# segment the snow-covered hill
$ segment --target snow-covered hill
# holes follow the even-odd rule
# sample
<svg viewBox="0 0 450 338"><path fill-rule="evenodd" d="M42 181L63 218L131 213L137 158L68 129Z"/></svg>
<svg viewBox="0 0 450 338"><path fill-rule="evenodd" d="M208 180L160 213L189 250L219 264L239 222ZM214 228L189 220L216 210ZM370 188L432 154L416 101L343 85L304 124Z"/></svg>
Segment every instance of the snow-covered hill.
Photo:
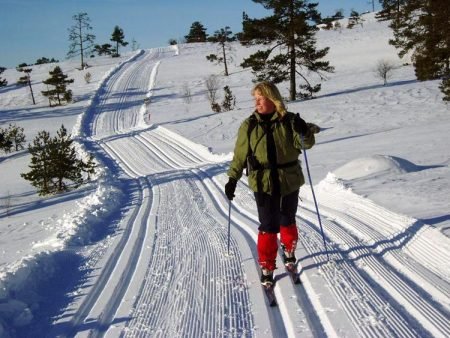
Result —
<svg viewBox="0 0 450 338"><path fill-rule="evenodd" d="M412 67L403 65L387 42L391 33L385 23L378 23L369 16L362 27L339 31L319 31L317 40L321 46L330 46L329 60L336 70L323 85L317 99L305 102L289 102L289 109L322 127L315 146L307 153L330 256L327 262L310 188L302 187L297 219L301 239L297 253L303 284L295 287L281 268L277 270L277 308L267 308L259 282L256 254L257 217L253 197L244 178L239 184L231 210L231 239L229 251L227 245L229 203L222 192L238 126L253 110L251 73L237 66L252 50L236 45L230 77L220 76L221 86L229 85L238 103L233 112L212 113L206 95L205 78L222 70L204 59L217 48L210 44L192 44L138 51L118 59L96 58L89 61L93 82L86 84L76 62L61 62L61 68L76 80L72 88L76 103L64 107L48 108L41 96L33 107L27 89L12 85L19 73L11 69L2 74L11 84L0 90L0 127L13 122L25 128L29 142L40 129L55 132L63 122L76 138L81 153L93 153L101 166L95 182L63 195L40 198L19 174L27 170L29 158L25 151L0 156L0 337L87 336L129 337L204 336L349 337L426 336L445 337L450 335L450 231L449 107L442 102L437 81L416 82ZM387 87L375 76L374 67L380 59L387 59L399 65ZM32 75L35 94L42 90L42 82L53 65L34 66ZM287 97L287 83L279 86ZM184 98L189 87L191 102Z"/></svg>

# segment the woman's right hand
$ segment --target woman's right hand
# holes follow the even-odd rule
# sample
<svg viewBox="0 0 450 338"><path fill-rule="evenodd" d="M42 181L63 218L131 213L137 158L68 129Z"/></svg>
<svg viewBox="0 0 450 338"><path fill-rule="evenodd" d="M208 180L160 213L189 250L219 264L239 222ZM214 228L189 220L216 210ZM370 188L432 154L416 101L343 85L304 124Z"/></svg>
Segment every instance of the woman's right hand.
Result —
<svg viewBox="0 0 450 338"><path fill-rule="evenodd" d="M237 182L236 180L230 177L228 182L225 185L225 193L227 197L230 201L233 200L234 196L235 196L234 193L236 188Z"/></svg>

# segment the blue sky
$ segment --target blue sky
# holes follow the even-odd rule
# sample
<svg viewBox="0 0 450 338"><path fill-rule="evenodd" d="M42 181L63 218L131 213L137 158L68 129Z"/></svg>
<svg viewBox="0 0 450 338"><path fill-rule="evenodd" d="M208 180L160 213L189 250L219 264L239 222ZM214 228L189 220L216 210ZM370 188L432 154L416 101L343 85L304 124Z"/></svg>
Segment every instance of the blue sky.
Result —
<svg viewBox="0 0 450 338"><path fill-rule="evenodd" d="M33 63L42 56L61 60L65 58L69 46L67 29L73 24L72 15L82 12L87 12L98 44L108 43L115 25L119 25L124 30L126 42L134 38L142 49L167 45L170 38L179 39L188 33L191 25L194 21L200 21L207 29L207 34L213 34L215 30L229 25L234 34L242 29L241 23L242 11L247 12L250 17L262 17L268 14L261 5L249 0L127 0L0 0L0 66L14 67L23 62ZM341 1L319 0L319 9L323 16L333 14L336 9L343 9L346 16L352 8L360 12L373 9L368 0L347 0ZM376 9L380 8L376 0Z"/></svg>

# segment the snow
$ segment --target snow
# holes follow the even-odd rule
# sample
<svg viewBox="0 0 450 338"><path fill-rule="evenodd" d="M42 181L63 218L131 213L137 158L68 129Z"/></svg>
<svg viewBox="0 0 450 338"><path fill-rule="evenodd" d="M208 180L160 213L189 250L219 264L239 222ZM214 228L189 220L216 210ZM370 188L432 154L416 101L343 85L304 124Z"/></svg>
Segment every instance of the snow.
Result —
<svg viewBox="0 0 450 338"><path fill-rule="evenodd" d="M62 123L72 132L80 157L93 153L100 168L93 182L64 194L40 198L31 185L19 176L28 169L29 157L26 151L0 155L0 337L69 336L145 337L150 336L227 336L328 337L449 336L450 296L450 198L449 108L441 99L437 81L417 82L412 67L397 57L394 48L386 43L392 34L385 23L377 23L370 14L362 27L317 33L319 46L330 46L329 60L335 68L316 100L289 102L288 108L323 128L307 155L330 260L325 251L310 184L301 189L297 220L301 238L297 249L302 285L294 286L278 262L276 293L278 308L267 308L261 288L256 260L257 217L255 203L244 176L239 183L234 202L230 205L222 192L239 124L253 111L251 72L239 67L240 61L254 50L234 44L234 58L229 77L220 76L221 68L208 62L204 57L217 49L213 44L191 44L135 51L119 58L97 57L89 60L90 69L80 70L76 59L58 64L73 79L74 104L50 109L39 92L45 88L42 82L55 65L33 66L32 79L37 105L33 107L28 89L13 85L20 74L10 68L2 74L10 84L0 90L0 127L13 123L25 128L28 142L43 128L54 134ZM206 97L205 78L218 74L222 87L229 84L238 106L230 112L212 113ZM386 87L374 74L375 65L380 59L390 60L398 66ZM231 241L228 249L228 214L231 210ZM183 97L187 86L191 92L191 103ZM93 78L88 84L83 77L88 70ZM287 82L278 87L287 96Z"/></svg>

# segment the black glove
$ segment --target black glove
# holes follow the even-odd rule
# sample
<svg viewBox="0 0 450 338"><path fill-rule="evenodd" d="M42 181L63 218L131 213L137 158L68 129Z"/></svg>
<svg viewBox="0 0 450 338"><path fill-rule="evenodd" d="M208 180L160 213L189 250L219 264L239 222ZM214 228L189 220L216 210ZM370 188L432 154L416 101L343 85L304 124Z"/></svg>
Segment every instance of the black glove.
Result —
<svg viewBox="0 0 450 338"><path fill-rule="evenodd" d="M225 185L225 193L227 197L230 201L233 200L234 196L235 196L234 193L236 188L237 182L236 180L230 177L228 182Z"/></svg>
<svg viewBox="0 0 450 338"><path fill-rule="evenodd" d="M315 134L319 133L321 129L320 128L320 127L315 124L311 123L307 123L307 125L310 131L314 134Z"/></svg>
<svg viewBox="0 0 450 338"><path fill-rule="evenodd" d="M304 136L309 132L309 128L306 122L301 118L300 117L297 113L294 119L294 125L293 127L296 132Z"/></svg>

